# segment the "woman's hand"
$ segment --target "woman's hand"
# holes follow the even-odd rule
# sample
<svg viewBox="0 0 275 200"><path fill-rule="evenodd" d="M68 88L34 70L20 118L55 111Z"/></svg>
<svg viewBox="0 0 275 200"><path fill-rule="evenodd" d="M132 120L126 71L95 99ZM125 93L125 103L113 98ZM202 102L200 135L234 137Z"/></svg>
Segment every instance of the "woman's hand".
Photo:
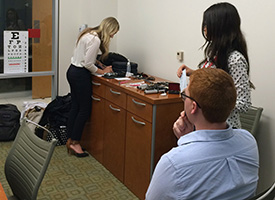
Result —
<svg viewBox="0 0 275 200"><path fill-rule="evenodd" d="M106 73L113 72L112 67L113 66L106 66L103 70L103 74Z"/></svg>
<svg viewBox="0 0 275 200"><path fill-rule="evenodd" d="M177 72L177 76L180 78L182 74L182 72L185 68L186 70L186 75L189 76L191 75L194 70L191 69L184 64L178 68Z"/></svg>
<svg viewBox="0 0 275 200"><path fill-rule="evenodd" d="M96 60L96 64L103 69L107 68L106 67L105 65L98 60Z"/></svg>
<svg viewBox="0 0 275 200"><path fill-rule="evenodd" d="M182 136L187 134L193 131L194 129L194 125L190 122L185 113L185 111L182 111L179 117L175 123L174 123L173 127L173 131L175 135L178 139Z"/></svg>
<svg viewBox="0 0 275 200"><path fill-rule="evenodd" d="M103 69L98 68L96 72L97 74L101 74L104 75L102 74L113 72L112 67L113 66L107 66Z"/></svg>

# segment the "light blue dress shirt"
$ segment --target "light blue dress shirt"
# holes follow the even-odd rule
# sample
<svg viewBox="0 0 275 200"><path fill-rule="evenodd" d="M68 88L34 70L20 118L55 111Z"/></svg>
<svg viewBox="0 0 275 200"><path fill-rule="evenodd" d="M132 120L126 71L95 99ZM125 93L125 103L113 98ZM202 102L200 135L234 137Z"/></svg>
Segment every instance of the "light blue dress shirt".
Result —
<svg viewBox="0 0 275 200"><path fill-rule="evenodd" d="M172 149L161 157L156 167L148 189L146 195L147 200L165 200L172 199L183 200L187 199L198 200L208 200L212 199L221 200L242 200L247 198L253 196L256 190L258 179L259 160L257 144L253 136L248 131L240 129L234 129L230 128L222 130L201 130L190 133L181 137L178 141L178 146Z"/></svg>

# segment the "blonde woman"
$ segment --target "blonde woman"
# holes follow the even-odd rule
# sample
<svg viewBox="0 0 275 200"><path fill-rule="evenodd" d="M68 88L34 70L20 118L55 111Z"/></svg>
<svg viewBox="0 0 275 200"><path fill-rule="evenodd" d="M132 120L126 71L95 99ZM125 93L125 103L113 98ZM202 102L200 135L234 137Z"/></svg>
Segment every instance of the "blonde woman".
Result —
<svg viewBox="0 0 275 200"><path fill-rule="evenodd" d="M69 115L67 127L67 132L68 140L66 145L69 153L77 156L78 157L85 157L89 155L83 151L79 143L86 122L90 115L91 109L91 97L92 93L91 74L103 74L108 72L112 72L112 66L104 66L96 59L100 49L101 53L101 59L104 60L107 56L109 52L110 39L119 31L119 23L114 17L108 17L101 22L99 26L92 28L87 28L81 32L77 40L73 55L71 59L71 64L67 72L67 77L70 87L72 102L71 109ZM99 65L102 69L98 68L95 64Z"/></svg>

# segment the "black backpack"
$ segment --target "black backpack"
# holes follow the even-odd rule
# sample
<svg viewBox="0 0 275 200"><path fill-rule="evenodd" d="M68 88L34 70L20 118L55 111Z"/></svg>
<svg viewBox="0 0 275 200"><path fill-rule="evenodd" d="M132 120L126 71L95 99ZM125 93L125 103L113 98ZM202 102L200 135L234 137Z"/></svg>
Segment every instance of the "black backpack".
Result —
<svg viewBox="0 0 275 200"><path fill-rule="evenodd" d="M0 141L9 141L14 140L17 134L18 130L20 126L20 116L21 114L16 105L10 104L0 104Z"/></svg>

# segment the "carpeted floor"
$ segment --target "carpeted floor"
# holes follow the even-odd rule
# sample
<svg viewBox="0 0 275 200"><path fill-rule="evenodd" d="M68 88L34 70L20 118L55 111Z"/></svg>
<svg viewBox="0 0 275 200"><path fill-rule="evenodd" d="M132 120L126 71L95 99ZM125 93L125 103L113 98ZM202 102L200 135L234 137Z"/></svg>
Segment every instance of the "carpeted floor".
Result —
<svg viewBox="0 0 275 200"><path fill-rule="evenodd" d="M67 154L65 146L57 146L46 173L39 190L38 196L37 200L139 200L128 189L97 161L91 156L84 158L78 158L74 156L70 156ZM0 181L7 195L11 195L11 190L5 178L4 171L4 164L12 142L0 142Z"/></svg>

